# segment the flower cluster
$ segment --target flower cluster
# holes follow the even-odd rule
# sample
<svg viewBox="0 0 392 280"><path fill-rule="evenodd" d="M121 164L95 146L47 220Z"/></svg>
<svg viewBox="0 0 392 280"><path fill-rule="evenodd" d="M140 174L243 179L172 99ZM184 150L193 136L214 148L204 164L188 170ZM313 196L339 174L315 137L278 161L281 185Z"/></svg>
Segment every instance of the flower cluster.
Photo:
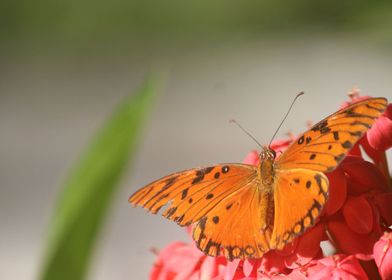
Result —
<svg viewBox="0 0 392 280"><path fill-rule="evenodd" d="M351 151L338 168L327 174L330 184L329 199L316 225L289 244L281 251L271 250L260 259L227 261L222 255L215 258L206 256L191 243L175 242L160 251L149 278L153 280L182 279L300 279L380 279L392 279L392 206L392 183L389 175L385 151L392 146L392 103L385 112ZM293 139L275 141L271 147L279 154L291 143ZM258 152L252 151L243 162L250 164L258 164ZM366 98L353 94L350 101L341 106L347 106L351 102ZM372 161L365 161L363 150Z"/></svg>

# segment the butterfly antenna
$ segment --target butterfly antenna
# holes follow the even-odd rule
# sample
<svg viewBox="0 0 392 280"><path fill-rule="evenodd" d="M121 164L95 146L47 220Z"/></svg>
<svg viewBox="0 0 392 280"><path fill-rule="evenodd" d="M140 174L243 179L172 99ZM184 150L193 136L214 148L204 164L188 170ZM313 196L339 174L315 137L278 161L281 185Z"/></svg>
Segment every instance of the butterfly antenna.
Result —
<svg viewBox="0 0 392 280"><path fill-rule="evenodd" d="M270 149L271 144L279 130L289 114L295 102L298 98L299 97L303 95L304 93L305 92L301 92L297 94L293 100L288 110L283 119L279 125L277 129L273 135L268 146Z"/></svg>
<svg viewBox="0 0 392 280"><path fill-rule="evenodd" d="M236 124L243 132L244 132L251 138L263 149L265 148L256 140L256 138L252 135L239 124L236 120L233 119L228 122Z"/></svg>

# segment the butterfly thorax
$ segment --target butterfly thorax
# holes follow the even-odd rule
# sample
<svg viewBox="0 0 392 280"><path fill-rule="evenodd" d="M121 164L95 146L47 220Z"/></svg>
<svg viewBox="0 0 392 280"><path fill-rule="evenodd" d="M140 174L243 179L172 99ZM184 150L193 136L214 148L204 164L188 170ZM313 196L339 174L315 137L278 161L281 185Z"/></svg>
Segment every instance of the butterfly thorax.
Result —
<svg viewBox="0 0 392 280"><path fill-rule="evenodd" d="M272 185L274 181L275 174L274 165L275 155L275 151L269 148L265 148L260 154L259 156L260 162L258 168L258 176L263 186L265 187L267 186L272 188Z"/></svg>

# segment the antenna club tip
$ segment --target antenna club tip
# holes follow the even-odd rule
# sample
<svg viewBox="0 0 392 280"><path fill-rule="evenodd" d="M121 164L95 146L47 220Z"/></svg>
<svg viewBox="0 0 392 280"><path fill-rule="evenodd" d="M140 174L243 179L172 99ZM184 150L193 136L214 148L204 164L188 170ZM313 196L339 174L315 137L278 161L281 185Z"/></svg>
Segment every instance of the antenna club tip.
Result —
<svg viewBox="0 0 392 280"><path fill-rule="evenodd" d="M305 94L304 91L302 91L298 93L297 96L297 97L301 96Z"/></svg>
<svg viewBox="0 0 392 280"><path fill-rule="evenodd" d="M231 119L230 118L229 123L234 123L237 122L233 119Z"/></svg>

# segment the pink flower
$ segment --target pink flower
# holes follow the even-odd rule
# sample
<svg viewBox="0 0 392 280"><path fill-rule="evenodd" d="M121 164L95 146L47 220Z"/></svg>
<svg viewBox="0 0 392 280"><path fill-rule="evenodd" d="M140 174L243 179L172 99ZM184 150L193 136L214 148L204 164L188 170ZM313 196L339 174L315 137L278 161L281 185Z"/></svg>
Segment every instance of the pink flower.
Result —
<svg viewBox="0 0 392 280"><path fill-rule="evenodd" d="M187 279L203 279L208 280L223 274L227 261L223 257L217 258L208 257L195 247L193 243L191 244L180 242L176 242L169 245L158 253L158 258L150 274L150 280Z"/></svg>
<svg viewBox="0 0 392 280"><path fill-rule="evenodd" d="M389 104L386 110L383 115L379 118L368 132L367 134L367 138L371 147L379 151L384 151L392 147L392 104Z"/></svg>
<svg viewBox="0 0 392 280"><path fill-rule="evenodd" d="M333 256L324 258L319 260L312 266L307 269L308 279L312 280L325 279L336 279L367 280L368 278L365 272L358 261L354 256L349 256L338 254Z"/></svg>
<svg viewBox="0 0 392 280"><path fill-rule="evenodd" d="M385 233L375 245L373 250L374 252L374 258L378 268L380 274L383 280L384 279L392 279L392 234L390 231L389 233Z"/></svg>

